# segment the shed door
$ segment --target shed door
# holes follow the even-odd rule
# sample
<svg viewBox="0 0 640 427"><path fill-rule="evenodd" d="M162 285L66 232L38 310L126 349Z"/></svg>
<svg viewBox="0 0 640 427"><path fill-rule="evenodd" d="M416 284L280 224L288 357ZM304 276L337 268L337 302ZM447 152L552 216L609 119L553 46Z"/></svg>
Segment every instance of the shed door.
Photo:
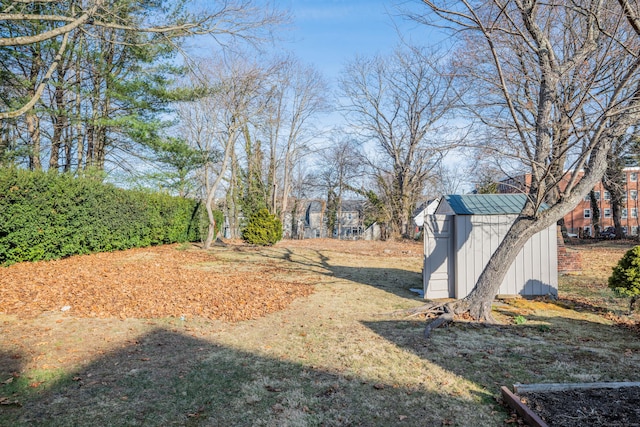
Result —
<svg viewBox="0 0 640 427"><path fill-rule="evenodd" d="M424 261L423 278L424 294L425 298L450 298L455 297L454 279L453 274L453 216L447 215L425 215L424 228Z"/></svg>

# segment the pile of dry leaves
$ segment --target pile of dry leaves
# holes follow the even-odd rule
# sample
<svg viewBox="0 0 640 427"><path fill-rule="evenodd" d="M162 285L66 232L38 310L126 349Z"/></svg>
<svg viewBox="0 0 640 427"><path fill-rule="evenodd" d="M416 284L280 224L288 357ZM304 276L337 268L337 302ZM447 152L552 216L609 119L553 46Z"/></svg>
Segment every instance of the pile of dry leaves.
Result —
<svg viewBox="0 0 640 427"><path fill-rule="evenodd" d="M195 316L226 321L237 321L256 318L284 308L296 298L308 295L313 291L309 284L295 283L274 279L279 268L266 265L256 271L242 272L237 270L221 271L214 254L199 250L178 250L176 245L79 256L53 261L15 264L0 270L0 312L26 316L51 311L63 311L78 317L113 317L128 318L187 317Z"/></svg>

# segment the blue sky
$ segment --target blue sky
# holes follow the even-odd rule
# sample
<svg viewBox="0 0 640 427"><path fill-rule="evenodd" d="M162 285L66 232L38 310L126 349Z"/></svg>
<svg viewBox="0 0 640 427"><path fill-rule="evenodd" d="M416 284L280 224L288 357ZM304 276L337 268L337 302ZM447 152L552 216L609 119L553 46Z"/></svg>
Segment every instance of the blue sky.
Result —
<svg viewBox="0 0 640 427"><path fill-rule="evenodd" d="M369 56L377 54L389 54L401 41L401 37L408 43L423 46L436 43L443 40L443 35L436 29L430 28L402 16L401 11L410 9L414 12L424 11L425 6L418 0L287 0L276 2L279 6L288 9L293 20L291 33L286 35L285 48L292 51L307 64L314 65L322 72L331 86L336 88L336 81L345 64L358 55ZM338 113L333 113L321 120L320 128L326 128L341 124L342 116ZM454 156L446 163L455 163L457 168L461 168L460 159Z"/></svg>
<svg viewBox="0 0 640 427"><path fill-rule="evenodd" d="M276 2L277 7L287 10L291 16L292 22L281 36L284 49L292 52L306 64L311 65L321 72L332 89L337 89L337 80L346 64L359 55L368 57L377 54L389 54L401 41L400 32L405 40L419 38L423 44L426 40L425 36L429 29L412 21L401 15L401 11L411 7L415 10L422 7L418 0L282 0ZM324 130L344 124L341 113L334 112L323 117L317 125Z"/></svg>
<svg viewBox="0 0 640 427"><path fill-rule="evenodd" d="M290 0L277 3L282 7L289 10L293 19L292 32L284 36L291 41L284 44L306 63L314 65L325 74L326 78L332 83L339 74L345 63L358 54L367 56L379 53L388 53L399 43L400 39L394 25L398 26L404 36L415 38L428 33L426 28L399 16L398 3L403 7L419 6L418 1L342 0Z"/></svg>

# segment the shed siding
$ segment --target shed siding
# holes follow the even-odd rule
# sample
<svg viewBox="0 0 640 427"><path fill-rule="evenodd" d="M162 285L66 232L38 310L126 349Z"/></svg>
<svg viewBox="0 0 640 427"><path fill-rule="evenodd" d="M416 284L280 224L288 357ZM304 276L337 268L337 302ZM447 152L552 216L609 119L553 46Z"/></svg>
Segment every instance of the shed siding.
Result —
<svg viewBox="0 0 640 427"><path fill-rule="evenodd" d="M508 231L517 215L456 215L455 220L456 257L455 268L455 298L463 298L470 293L488 261ZM557 295L557 260L555 255L557 251L556 231L554 225L533 236L524 246L509 269L499 290L499 294L519 294L527 296L551 294Z"/></svg>

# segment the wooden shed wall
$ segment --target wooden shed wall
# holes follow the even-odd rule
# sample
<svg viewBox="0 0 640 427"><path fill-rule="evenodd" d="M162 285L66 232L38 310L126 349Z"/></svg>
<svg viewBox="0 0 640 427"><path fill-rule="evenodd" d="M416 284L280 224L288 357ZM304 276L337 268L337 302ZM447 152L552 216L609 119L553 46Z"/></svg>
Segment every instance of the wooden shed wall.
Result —
<svg viewBox="0 0 640 427"><path fill-rule="evenodd" d="M463 298L470 293L489 259L505 236L516 215L456 215L454 228L455 248L455 298ZM557 296L557 250L556 229L555 225L534 235L525 245L509 269L499 290L499 294L517 294L528 296L552 294Z"/></svg>

